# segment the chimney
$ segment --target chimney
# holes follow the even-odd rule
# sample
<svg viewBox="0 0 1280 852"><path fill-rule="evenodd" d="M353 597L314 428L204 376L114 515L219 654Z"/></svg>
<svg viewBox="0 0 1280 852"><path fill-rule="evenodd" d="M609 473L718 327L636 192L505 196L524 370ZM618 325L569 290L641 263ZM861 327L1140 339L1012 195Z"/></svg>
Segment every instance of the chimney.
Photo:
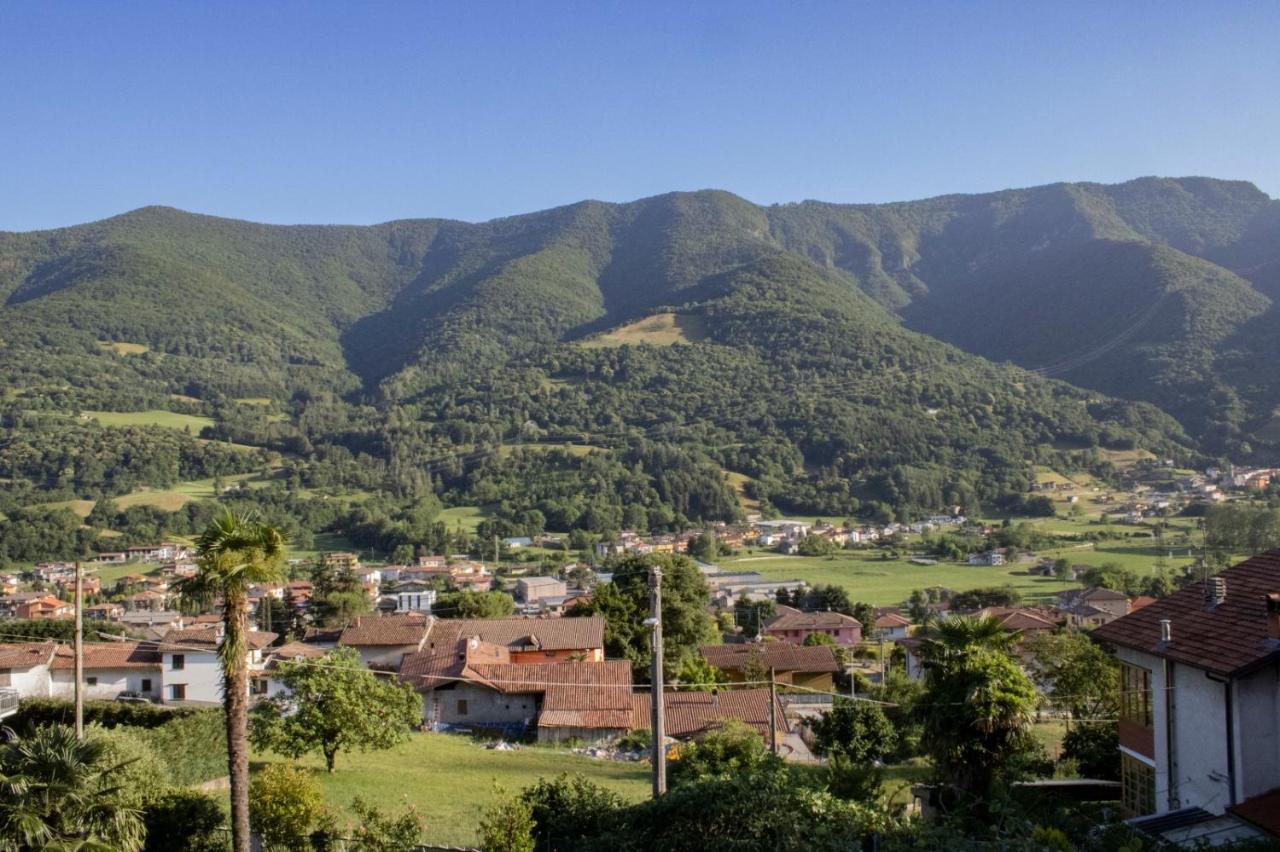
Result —
<svg viewBox="0 0 1280 852"><path fill-rule="evenodd" d="M1220 576L1215 576L1207 579L1204 590L1206 607L1211 609L1225 602L1227 594L1227 587L1226 580Z"/></svg>
<svg viewBox="0 0 1280 852"><path fill-rule="evenodd" d="M1160 620L1160 642L1165 645L1171 641L1171 620L1166 618Z"/></svg>
<svg viewBox="0 0 1280 852"><path fill-rule="evenodd" d="M1269 639L1280 640L1280 593L1271 593L1266 595L1267 625L1267 631Z"/></svg>

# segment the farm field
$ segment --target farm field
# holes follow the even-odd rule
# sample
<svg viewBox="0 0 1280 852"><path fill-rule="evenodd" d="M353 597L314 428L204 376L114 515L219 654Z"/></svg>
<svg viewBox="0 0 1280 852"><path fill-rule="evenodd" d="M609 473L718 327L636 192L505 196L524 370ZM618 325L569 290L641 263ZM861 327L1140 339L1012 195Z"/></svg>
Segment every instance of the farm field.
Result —
<svg viewBox="0 0 1280 852"><path fill-rule="evenodd" d="M587 348L605 348L644 344L656 346L668 346L680 343L691 343L701 340L705 337L700 318L667 312L652 315L584 340L581 345Z"/></svg>
<svg viewBox="0 0 1280 852"><path fill-rule="evenodd" d="M165 410L154 409L145 411L133 412L84 411L81 417L97 420L102 426L146 426L151 425L182 430L189 430L192 435L198 435L205 426L213 426L214 422L211 418L193 415L181 414Z"/></svg>
<svg viewBox="0 0 1280 852"><path fill-rule="evenodd" d="M476 506L461 506L444 509L439 514L435 520L445 524L447 529L451 531L460 525L465 530L471 533L475 533L479 523L490 516L490 510L484 507Z"/></svg>
<svg viewBox="0 0 1280 852"><path fill-rule="evenodd" d="M760 552L721 560L720 567L727 571L755 571L770 579L800 579L811 585L821 584L844 586L854 600L880 606L899 604L906 600L912 590L937 585L960 591L981 587L1012 585L1028 600L1045 600L1073 585L1050 578L1027 576L1025 565L991 567L943 562L928 566L913 564L906 559L882 560L855 555L827 557L784 556Z"/></svg>
<svg viewBox="0 0 1280 852"><path fill-rule="evenodd" d="M420 733L393 749L383 752L340 754L334 774L324 773L322 760L313 756L297 762L313 771L322 786L327 803L340 814L340 821L348 817L352 797L360 796L387 811L399 811L412 804L426 823L425 836L430 843L453 845L475 844L480 814L500 796L495 787L510 795L544 777L550 778L562 773L579 773L633 801L648 796L648 764L598 760L560 750L532 746L513 751L493 751L458 735ZM254 771L271 762L284 760L271 755L254 755Z"/></svg>

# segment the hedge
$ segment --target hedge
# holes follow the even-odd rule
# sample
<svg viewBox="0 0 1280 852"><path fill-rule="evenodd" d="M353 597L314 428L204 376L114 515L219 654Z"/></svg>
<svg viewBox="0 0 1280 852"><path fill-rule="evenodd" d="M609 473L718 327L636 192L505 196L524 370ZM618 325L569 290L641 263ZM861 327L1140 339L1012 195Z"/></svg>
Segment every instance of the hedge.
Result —
<svg viewBox="0 0 1280 852"><path fill-rule="evenodd" d="M92 700L84 702L84 722L110 728L121 726L156 728L177 718L220 711L194 707L172 707L143 703ZM17 713L7 723L16 731L53 724L74 725L74 702L68 700L34 698L22 700Z"/></svg>

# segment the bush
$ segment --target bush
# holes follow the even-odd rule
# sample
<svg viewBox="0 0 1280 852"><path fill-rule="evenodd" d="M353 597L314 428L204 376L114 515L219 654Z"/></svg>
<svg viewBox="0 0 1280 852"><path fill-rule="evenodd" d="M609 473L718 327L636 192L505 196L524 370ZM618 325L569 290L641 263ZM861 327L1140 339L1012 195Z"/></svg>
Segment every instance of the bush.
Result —
<svg viewBox="0 0 1280 852"><path fill-rule="evenodd" d="M636 752L637 751L649 751L652 747L652 731L648 729L637 729L621 736L616 742L616 746L619 750Z"/></svg>
<svg viewBox="0 0 1280 852"><path fill-rule="evenodd" d="M1113 723L1082 723L1069 730L1063 741L1063 758L1076 761L1080 775L1084 777L1114 781L1120 779L1120 768L1117 725Z"/></svg>
<svg viewBox="0 0 1280 852"><path fill-rule="evenodd" d="M669 767L670 783L674 786L720 776L756 772L781 767L781 760L767 751L763 739L753 728L738 720L732 720L705 735L700 741L682 746L678 753L678 758L671 761Z"/></svg>
<svg viewBox="0 0 1280 852"><path fill-rule="evenodd" d="M149 704L93 700L84 702L84 720L86 724L96 724L106 728L125 726L144 728L157 728L175 719L204 714L219 714L219 710L191 707L171 707ZM65 699L23 699L16 715L8 722L9 726L19 731L52 725L74 725L74 702Z"/></svg>
<svg viewBox="0 0 1280 852"><path fill-rule="evenodd" d="M897 747L897 735L892 724L880 707L865 701L836 699L832 710L809 723L815 739L814 750L820 755L842 753L856 763L868 763L881 760Z"/></svg>
<svg viewBox="0 0 1280 852"><path fill-rule="evenodd" d="M533 836L534 824L531 807L521 796L503 798L485 812L480 822L480 849L484 852L535 852L535 841Z"/></svg>
<svg viewBox="0 0 1280 852"><path fill-rule="evenodd" d="M325 814L322 791L319 785L308 772L285 764L270 764L254 776L250 785L250 820L253 830L259 834L268 850L285 850L303 852L309 848L309 836L312 828Z"/></svg>
<svg viewBox="0 0 1280 852"><path fill-rule="evenodd" d="M879 769L869 764L857 762L839 751L835 751L828 760L826 768L826 788L829 793L837 798L850 801L878 801L881 791L883 778Z"/></svg>
<svg viewBox="0 0 1280 852"><path fill-rule="evenodd" d="M214 709L198 709L192 713L181 714L161 726L141 732L143 737L168 764L173 783L180 786L190 786L227 775L227 759L225 725L222 711Z"/></svg>
<svg viewBox="0 0 1280 852"><path fill-rule="evenodd" d="M191 852L223 852L226 846L226 838L221 830L225 819L217 800L212 796L192 790L173 789L147 803L143 814L146 831L145 852L170 852L179 848Z"/></svg>
<svg viewBox="0 0 1280 852"><path fill-rule="evenodd" d="M134 728L123 728L107 729L96 725L86 726L86 737L97 740L103 744L103 759L107 764L121 766L115 777L121 789L121 798L131 807L140 808L147 802L159 797L168 790L171 778L169 768L145 737L147 731Z"/></svg>
<svg viewBox="0 0 1280 852"><path fill-rule="evenodd" d="M579 848L587 839L605 834L616 826L617 812L626 804L616 793L594 784L581 775L562 774L552 780L542 780L522 792L521 797L529 806L535 824L533 834L539 848L556 849L565 852Z"/></svg>

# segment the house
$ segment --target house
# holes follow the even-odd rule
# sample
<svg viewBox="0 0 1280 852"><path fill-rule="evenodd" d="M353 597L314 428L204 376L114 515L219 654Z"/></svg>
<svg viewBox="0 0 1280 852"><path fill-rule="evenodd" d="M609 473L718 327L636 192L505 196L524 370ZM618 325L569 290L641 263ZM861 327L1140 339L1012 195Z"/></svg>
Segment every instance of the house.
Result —
<svg viewBox="0 0 1280 852"><path fill-rule="evenodd" d="M96 563L107 564L116 564L128 562L128 554L124 552L101 552L92 561Z"/></svg>
<svg viewBox="0 0 1280 852"><path fill-rule="evenodd" d="M766 688L751 689L729 689L705 691L665 691L663 695L664 727L666 735L675 739L693 739L731 720L740 721L753 728L768 740L770 731L770 690ZM632 711L631 728L637 730L651 730L652 699L649 690L631 695ZM791 732L780 702L774 698L774 729L780 738Z"/></svg>
<svg viewBox="0 0 1280 852"><path fill-rule="evenodd" d="M360 566L358 554L347 552L333 552L322 555L322 563L324 567L332 571L349 570L353 571Z"/></svg>
<svg viewBox="0 0 1280 852"><path fill-rule="evenodd" d="M808 636L819 633L830 636L840 645L855 646L862 639L862 625L858 620L844 614L833 612L804 612L781 604L777 609L777 615L762 626L763 635L801 645Z"/></svg>
<svg viewBox="0 0 1280 852"><path fill-rule="evenodd" d="M1006 559L1004 549L997 548L980 553L974 553L969 555L967 561L969 565L982 566L1001 566L1005 564Z"/></svg>
<svg viewBox="0 0 1280 852"><path fill-rule="evenodd" d="M323 658L330 649L303 642L292 642L272 649L264 659L261 670L251 672L250 695L256 698L271 698L287 690L281 682L273 676L282 662L302 660L314 660Z"/></svg>
<svg viewBox="0 0 1280 852"><path fill-rule="evenodd" d="M161 685L161 655L154 643L124 642L86 642L83 647L83 659L84 695L86 699L112 700L125 691L140 693L154 700L159 700L163 693ZM51 696L57 698L72 699L75 691L74 652L70 646L59 646L51 666Z"/></svg>
<svg viewBox="0 0 1280 852"><path fill-rule="evenodd" d="M1059 610L1066 616L1069 624L1079 627L1096 627L1128 614L1131 608L1130 598L1121 592L1101 587L1094 588L1070 590L1059 593L1056 597Z"/></svg>
<svg viewBox="0 0 1280 852"><path fill-rule="evenodd" d="M899 612L889 612L877 616L875 624L878 636L885 639L894 640L905 638L908 636L913 623Z"/></svg>
<svg viewBox="0 0 1280 852"><path fill-rule="evenodd" d="M19 619L57 619L70 618L74 616L74 605L49 595L38 594L32 597L20 596L13 596L21 599L15 601L11 609L12 617Z"/></svg>
<svg viewBox="0 0 1280 852"><path fill-rule="evenodd" d="M453 650L459 638L478 638L481 642L502 646L507 649L512 663L547 663L567 661L604 662L604 618L600 616L553 618L444 619L435 621L423 651Z"/></svg>
<svg viewBox="0 0 1280 852"><path fill-rule="evenodd" d="M555 578L542 576L538 577L520 578L516 584L516 601L523 603L536 603L548 598L563 598L567 593L567 586L564 582Z"/></svg>
<svg viewBox="0 0 1280 852"><path fill-rule="evenodd" d="M162 698L165 703L218 704L222 701L224 685L218 651L222 638L221 622L184 629L169 630L160 641ZM261 668L263 649L276 639L277 634L250 630L245 637L247 662L251 671Z"/></svg>
<svg viewBox="0 0 1280 852"><path fill-rule="evenodd" d="M416 581L398 584L395 589L396 613L416 612L429 613L437 597L437 591L427 584Z"/></svg>
<svg viewBox="0 0 1280 852"><path fill-rule="evenodd" d="M502 540L502 545L507 548L513 550L529 547L533 546L533 541L532 537L523 536L519 537L509 537Z"/></svg>
<svg viewBox="0 0 1280 852"><path fill-rule="evenodd" d="M572 661L540 664L511 662L511 652L503 645L485 642L473 637L461 637L451 648L442 644L432 652L411 655L404 660L399 677L423 693L424 724L435 730L493 730L515 735L535 728L539 742L560 742L570 739L597 741L619 735L629 729L631 718L631 669L626 661L594 662Z"/></svg>
<svg viewBox="0 0 1280 852"><path fill-rule="evenodd" d="M58 646L53 642L33 642L0 645L0 688L15 689L21 698L48 698L51 693L50 667Z"/></svg>
<svg viewBox="0 0 1280 852"><path fill-rule="evenodd" d="M1269 813L1270 830L1279 832L1276 788L1280 788L1280 551L1270 551L1245 561L1097 628L1090 635L1117 648L1122 677L1119 731L1124 809L1132 816L1160 815L1186 822L1239 821L1256 825ZM1139 829L1152 824L1135 819Z"/></svg>
<svg viewBox="0 0 1280 852"><path fill-rule="evenodd" d="M121 605L113 603L103 603L85 607L83 612L85 618L109 621L119 620L123 617L125 610Z"/></svg>
<svg viewBox="0 0 1280 852"><path fill-rule="evenodd" d="M1001 629L1006 633L1017 634L1020 641L1039 635L1052 632L1058 629L1060 625L1059 616L1046 608L988 607L974 614L978 618L993 618L999 621Z"/></svg>
<svg viewBox="0 0 1280 852"><path fill-rule="evenodd" d="M125 609L130 612L160 612L165 610L170 602L170 596L164 592L152 590L145 590L126 597L122 602Z"/></svg>
<svg viewBox="0 0 1280 852"><path fill-rule="evenodd" d="M841 667L831 647L822 645L812 646L795 645L788 642L761 642L741 644L728 644L703 646L699 653L709 664L722 671L734 682L744 682L750 676L754 679L766 679L771 670L778 684L791 685L828 692L833 690L833 676Z"/></svg>
<svg viewBox="0 0 1280 852"><path fill-rule="evenodd" d="M336 643L342 646L355 648L363 665L397 670L404 655L416 652L422 649L433 620L419 611L390 615L358 617L341 632Z"/></svg>

